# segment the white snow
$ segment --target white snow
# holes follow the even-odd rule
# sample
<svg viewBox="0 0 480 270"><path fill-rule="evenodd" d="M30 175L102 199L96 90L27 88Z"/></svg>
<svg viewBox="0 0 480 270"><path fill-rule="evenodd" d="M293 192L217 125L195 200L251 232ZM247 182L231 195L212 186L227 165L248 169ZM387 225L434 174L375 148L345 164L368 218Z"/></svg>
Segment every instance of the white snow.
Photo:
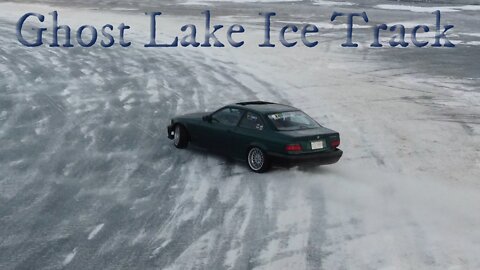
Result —
<svg viewBox="0 0 480 270"><path fill-rule="evenodd" d="M471 41L467 42L463 42L463 44L474 46L480 46L480 41Z"/></svg>
<svg viewBox="0 0 480 270"><path fill-rule="evenodd" d="M209 266L209 258L225 259L224 265L230 268L247 261L256 269L310 269L308 254L318 255L325 269L478 269L480 265L478 254L480 211L478 176L480 172L480 131L477 125L470 123L479 113L478 79L456 79L441 75L423 74L408 67L389 67L366 52L359 50L349 53L338 46L338 40L310 50L306 48L260 50L256 45L264 33L253 29L244 36L248 45L239 49L171 50L159 51L131 47L131 52L139 51L154 60L156 56L165 54L181 63L187 61L195 80L189 92L178 82L189 77L164 81L146 74L145 88L137 91L148 94L145 103L162 101L168 95L176 96L177 107L169 113L180 113L186 110L204 110L231 102L235 99L265 99L281 102L287 102L306 111L325 125L340 132L345 155L338 164L310 169L277 169L262 175L251 173L242 165L229 163L213 155L186 150L178 151L163 145L149 151L169 154L153 162L152 171L159 172L142 187L139 182L129 181L128 175L139 167L137 162L147 163L151 152L144 156L137 148L130 152L125 150L101 155L93 138L88 149L97 158L117 161L122 170L115 171L114 184L91 189L85 187L75 196L96 199L106 197L130 208L137 215L147 200L134 197L133 188L146 192L153 190L150 198L166 192L171 205L155 204L149 216L157 215L156 211L167 211L167 218L148 229L136 228L130 236L121 231L108 236L95 255L114 254L126 243L144 244L154 259L170 244L179 251L171 259L170 269L197 269ZM93 11L73 11L67 8L63 19L81 23L85 13L91 21L109 19L114 21L131 20L138 36L144 37L148 22L141 16L101 12L104 17ZM2 18L16 22L19 7L31 11L33 6L1 3ZM137 93L120 86L114 98L125 103ZM73 88L63 92L75 109L82 100ZM94 239L103 230L103 223L95 226L88 235L88 240ZM69 264L79 251L75 248L63 259L63 265ZM78 130L93 136L96 130L85 125ZM81 159L67 164L64 177L77 165ZM112 120L107 127L128 128L128 124L121 124ZM176 19L167 17L162 23L169 26L178 24ZM318 23L319 27L335 29L346 26ZM181 242L174 238L189 232L193 236ZM45 13L51 11L50 7L34 6L34 10ZM193 222L198 222L192 231L180 231ZM399 9L427 12L416 7L403 6ZM133 65L129 72L140 75L144 72ZM474 7L462 6L450 10L474 10ZM175 179L165 179L173 170ZM164 135L164 127L158 126L158 132ZM464 44L479 45L476 40ZM49 47L36 49L35 54ZM29 142L28 136L19 141Z"/></svg>
<svg viewBox="0 0 480 270"><path fill-rule="evenodd" d="M320 29L347 29L348 25L343 23L339 23L325 22L316 22L296 21L292 21L278 20L278 22L288 24L288 23L293 24L299 25L306 24L312 24L316 26ZM372 26L364 24L364 25L357 24L353 24L354 29L359 29L363 28L363 29L367 28L367 29L372 27Z"/></svg>
<svg viewBox="0 0 480 270"><path fill-rule="evenodd" d="M302 254L297 254L295 253L287 257L281 257L277 259L267 262L264 264L253 268L253 269L258 270L289 270L293 269L298 270L308 269L306 265L304 255Z"/></svg>
<svg viewBox="0 0 480 270"><path fill-rule="evenodd" d="M240 255L241 253L240 249L236 248L238 249L232 249L227 251L225 257L224 265L226 269L232 269L237 259Z"/></svg>
<svg viewBox="0 0 480 270"><path fill-rule="evenodd" d="M73 251L66 256L62 264L65 266L69 264L74 258L78 250L77 248L74 248Z"/></svg>
<svg viewBox="0 0 480 270"><path fill-rule="evenodd" d="M302 1L300 0L187 0L184 2L180 4L187 5L191 4L198 5L210 5L216 2L226 2L247 3L265 3L286 2L293 2ZM356 5L355 3L344 1L338 1L320 0L316 0L312 3L316 5L333 6L349 6Z"/></svg>
<svg viewBox="0 0 480 270"><path fill-rule="evenodd" d="M165 240L160 246L154 249L150 257L154 257L158 255L161 251L164 248L171 242L170 238L169 240Z"/></svg>
<svg viewBox="0 0 480 270"><path fill-rule="evenodd" d="M313 4L317 5L328 6L351 6L356 5L358 4L350 2L344 1L337 1L319 0L314 0L313 3Z"/></svg>
<svg viewBox="0 0 480 270"><path fill-rule="evenodd" d="M114 7L110 9L113 11L136 11L139 9L133 8L128 8L118 7Z"/></svg>
<svg viewBox="0 0 480 270"><path fill-rule="evenodd" d="M452 6L428 6L430 7L422 6L401 5L387 4L382 4L380 5L376 5L375 7L380 9L391 10L402 10L414 12L433 12L437 10L439 10L442 12L448 12L469 11L479 11L480 9L480 5L474 5Z"/></svg>
<svg viewBox="0 0 480 270"><path fill-rule="evenodd" d="M210 251L216 244L215 240L217 236L215 230L212 230L203 235L198 239L178 256L174 262L169 266L163 269L169 270L178 269L200 269L205 268L207 263L209 259Z"/></svg>
<svg viewBox="0 0 480 270"><path fill-rule="evenodd" d="M92 240L102 229L104 227L104 223L98 225L89 233L88 238L88 240Z"/></svg>
<svg viewBox="0 0 480 270"><path fill-rule="evenodd" d="M480 37L480 33L470 33L462 32L458 34L463 35L465 35L475 37Z"/></svg>

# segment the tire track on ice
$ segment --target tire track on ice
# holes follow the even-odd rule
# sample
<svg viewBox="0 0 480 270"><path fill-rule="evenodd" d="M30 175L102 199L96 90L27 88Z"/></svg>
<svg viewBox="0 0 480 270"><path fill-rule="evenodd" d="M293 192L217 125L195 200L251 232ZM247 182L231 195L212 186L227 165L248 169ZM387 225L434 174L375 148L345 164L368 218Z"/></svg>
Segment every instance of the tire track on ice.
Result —
<svg viewBox="0 0 480 270"><path fill-rule="evenodd" d="M263 187L249 180L250 174L244 168L215 157L190 151L172 151L172 147L164 135L168 119L178 113L195 110L204 110L239 98L243 100L256 99L257 92L274 91L272 86L258 79L250 71L239 71L231 64L209 60L211 56L185 51L165 52L161 54L141 48L132 48L128 51L74 48L51 51L46 49L30 50L14 44L2 49L4 60L0 64L5 73L1 84L9 86L1 94L1 104L10 104L5 121L1 126L0 143L8 147L1 150L3 178L0 182L2 202L0 209L0 265L2 269L27 268L45 269L59 266L68 259L68 267L116 269L120 267L138 267L149 269L168 266L200 241L215 234L223 247L228 247L231 241L241 242L245 240L235 232L239 228L249 228L250 239L259 238L258 228L266 226L261 219ZM212 257L203 267L221 267L227 250L211 247ZM192 203L191 190L202 186L206 197L199 195L200 212L189 213ZM92 240L87 238L96 224L104 224L102 230ZM239 179L234 194L228 192L230 183L224 178ZM207 165L211 173L200 176L191 172ZM244 258L255 257L255 249L243 247ZM235 78L240 73L250 81L246 84ZM0 27L2 31L13 34L7 23ZM21 159L16 167L4 165L15 161ZM227 218L232 225L220 228ZM182 212L191 217L183 220ZM2 35L0 41L9 43ZM12 151L17 151L19 156L11 155ZM260 220L248 218L252 214ZM204 85L216 85L210 89ZM42 123L39 132L34 131Z"/></svg>

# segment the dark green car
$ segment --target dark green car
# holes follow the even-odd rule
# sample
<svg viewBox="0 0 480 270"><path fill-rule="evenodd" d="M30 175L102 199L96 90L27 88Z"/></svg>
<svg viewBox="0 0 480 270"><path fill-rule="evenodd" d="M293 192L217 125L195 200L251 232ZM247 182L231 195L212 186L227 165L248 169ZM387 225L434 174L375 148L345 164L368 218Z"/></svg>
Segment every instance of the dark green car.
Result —
<svg viewBox="0 0 480 270"><path fill-rule="evenodd" d="M246 160L250 169L258 173L267 171L272 163L291 165L299 163L312 163L322 165L336 163L341 157L343 152L338 147L340 143L339 133L322 126L299 109L286 105L260 101L252 101L233 104L223 107L212 113L194 113L173 118L168 128L168 138L173 139L176 148L185 148L190 142L199 146L223 153L237 159Z"/></svg>

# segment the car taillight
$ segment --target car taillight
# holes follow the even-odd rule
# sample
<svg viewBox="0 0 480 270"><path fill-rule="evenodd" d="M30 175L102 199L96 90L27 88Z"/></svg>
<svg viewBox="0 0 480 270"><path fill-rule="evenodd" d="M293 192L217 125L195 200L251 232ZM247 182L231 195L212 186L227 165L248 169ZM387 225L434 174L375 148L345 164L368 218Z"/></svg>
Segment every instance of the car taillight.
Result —
<svg viewBox="0 0 480 270"><path fill-rule="evenodd" d="M302 150L302 148L300 144L290 144L285 146L285 150L288 152L298 152Z"/></svg>
<svg viewBox="0 0 480 270"><path fill-rule="evenodd" d="M338 139L334 139L336 140L331 141L331 147L333 148L337 148L340 144L340 140Z"/></svg>

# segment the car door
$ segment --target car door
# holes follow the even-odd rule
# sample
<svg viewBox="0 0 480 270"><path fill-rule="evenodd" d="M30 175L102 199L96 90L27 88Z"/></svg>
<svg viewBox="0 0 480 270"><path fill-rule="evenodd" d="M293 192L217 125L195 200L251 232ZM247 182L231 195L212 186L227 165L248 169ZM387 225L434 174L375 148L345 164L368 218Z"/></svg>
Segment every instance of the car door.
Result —
<svg viewBox="0 0 480 270"><path fill-rule="evenodd" d="M226 107L216 112L211 115L211 121L209 122L207 136L206 140L208 147L215 151L221 152L225 153L230 154L232 141L232 130L236 127L242 116L243 112L242 110L236 108Z"/></svg>
<svg viewBox="0 0 480 270"><path fill-rule="evenodd" d="M247 111L243 116L239 123L237 128L234 131L232 145L232 151L237 158L243 158L246 154L247 148L252 144L263 144L265 135L265 124L263 120L259 114L253 112Z"/></svg>

